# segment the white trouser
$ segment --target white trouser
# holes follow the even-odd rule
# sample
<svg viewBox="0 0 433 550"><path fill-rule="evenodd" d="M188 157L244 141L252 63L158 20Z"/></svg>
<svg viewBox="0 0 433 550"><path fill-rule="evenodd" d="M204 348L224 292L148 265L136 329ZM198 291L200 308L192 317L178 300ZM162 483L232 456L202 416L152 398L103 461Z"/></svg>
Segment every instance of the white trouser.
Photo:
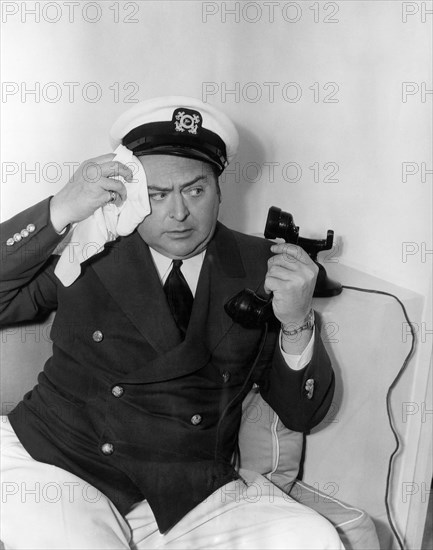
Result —
<svg viewBox="0 0 433 550"><path fill-rule="evenodd" d="M176 549L291 549L295 550L312 549L345 550L336 532L328 521L310 509L296 502L262 476L246 470L240 472L246 483L239 480L233 481L218 490L190 512L166 534L160 534L152 512L146 501L136 504L126 516L122 517L110 500L93 487L76 476L60 468L39 462L31 458L19 441L7 418L0 416L1 438L1 537L6 549L32 550L89 549L129 549L138 550L163 548Z"/></svg>

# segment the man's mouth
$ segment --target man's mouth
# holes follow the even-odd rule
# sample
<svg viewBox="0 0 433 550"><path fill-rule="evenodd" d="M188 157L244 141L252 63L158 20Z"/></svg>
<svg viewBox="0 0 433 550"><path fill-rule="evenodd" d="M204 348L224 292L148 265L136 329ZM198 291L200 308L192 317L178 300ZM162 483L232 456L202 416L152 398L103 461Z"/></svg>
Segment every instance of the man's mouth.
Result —
<svg viewBox="0 0 433 550"><path fill-rule="evenodd" d="M167 233L170 237L175 238L183 238L189 236L193 230L191 229L178 229L180 230L175 230L167 231Z"/></svg>

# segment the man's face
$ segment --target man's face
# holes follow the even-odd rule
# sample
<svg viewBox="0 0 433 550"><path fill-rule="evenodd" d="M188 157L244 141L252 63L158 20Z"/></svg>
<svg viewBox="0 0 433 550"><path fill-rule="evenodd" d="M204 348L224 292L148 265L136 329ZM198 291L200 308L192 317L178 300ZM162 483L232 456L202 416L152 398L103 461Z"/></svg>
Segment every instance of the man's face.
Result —
<svg viewBox="0 0 433 550"><path fill-rule="evenodd" d="M211 167L208 163L193 159L169 155L147 155L139 157L146 173L151 208L151 212L138 227L138 232L148 245L165 256L175 259L184 259L194 256L203 250L213 236L219 211L220 197L217 179Z"/></svg>

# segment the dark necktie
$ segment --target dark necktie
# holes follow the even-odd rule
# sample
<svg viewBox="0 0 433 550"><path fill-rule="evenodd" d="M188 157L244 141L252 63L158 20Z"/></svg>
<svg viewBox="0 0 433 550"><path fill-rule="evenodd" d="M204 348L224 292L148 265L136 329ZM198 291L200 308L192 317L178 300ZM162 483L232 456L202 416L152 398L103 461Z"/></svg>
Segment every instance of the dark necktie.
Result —
<svg viewBox="0 0 433 550"><path fill-rule="evenodd" d="M191 314L193 302L193 295L180 269L183 260L173 260L173 267L166 280L164 286L164 290L172 313L175 321L181 333L183 339L185 336Z"/></svg>

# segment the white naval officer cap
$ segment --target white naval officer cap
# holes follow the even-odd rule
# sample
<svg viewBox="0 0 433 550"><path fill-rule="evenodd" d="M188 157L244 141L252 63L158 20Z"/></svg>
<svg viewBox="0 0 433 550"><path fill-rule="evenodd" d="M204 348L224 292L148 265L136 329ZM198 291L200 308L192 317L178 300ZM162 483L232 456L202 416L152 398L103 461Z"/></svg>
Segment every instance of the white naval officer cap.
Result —
<svg viewBox="0 0 433 550"><path fill-rule="evenodd" d="M179 96L167 96L152 99L138 103L124 113L116 120L111 129L110 136L111 143L114 149L122 144L132 151L135 156L151 154L165 154L182 156L208 162L217 167L220 174L236 155L239 141L238 133L232 121L223 113L216 108L195 98Z"/></svg>

